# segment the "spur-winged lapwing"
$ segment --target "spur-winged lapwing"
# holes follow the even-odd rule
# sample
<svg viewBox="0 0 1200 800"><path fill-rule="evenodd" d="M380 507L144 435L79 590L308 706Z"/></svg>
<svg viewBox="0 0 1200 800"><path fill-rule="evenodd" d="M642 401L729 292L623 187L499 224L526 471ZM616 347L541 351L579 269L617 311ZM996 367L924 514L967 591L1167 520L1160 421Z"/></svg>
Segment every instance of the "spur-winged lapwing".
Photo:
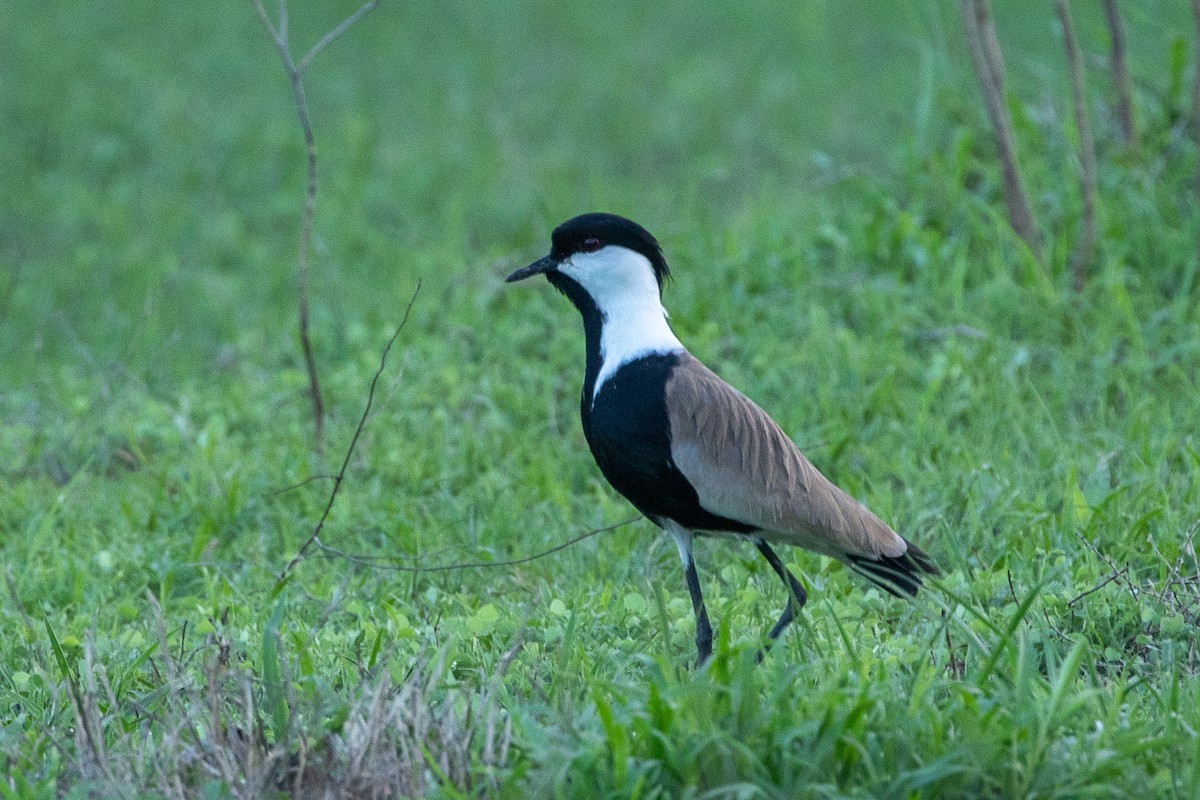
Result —
<svg viewBox="0 0 1200 800"><path fill-rule="evenodd" d="M807 593L770 546L770 542L798 546L838 559L893 594L915 595L923 573L938 574L930 558L820 473L762 409L712 372L686 350L669 326L660 293L670 272L657 240L639 224L612 214L590 213L568 220L553 231L551 253L506 278L511 282L542 274L582 312L586 343L586 363L581 402L582 428L596 461L607 480L643 514L673 537L681 557L697 622L696 642L700 664L711 655L712 634L693 557L693 535L725 535L752 541L788 590L790 602L769 634L768 648L805 603Z"/></svg>

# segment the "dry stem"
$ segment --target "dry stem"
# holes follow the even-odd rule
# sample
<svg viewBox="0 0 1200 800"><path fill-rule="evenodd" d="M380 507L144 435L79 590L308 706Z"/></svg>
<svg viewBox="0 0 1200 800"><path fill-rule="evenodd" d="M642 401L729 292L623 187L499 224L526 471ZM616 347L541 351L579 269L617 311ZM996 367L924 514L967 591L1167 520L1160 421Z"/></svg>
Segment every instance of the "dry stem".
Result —
<svg viewBox="0 0 1200 800"><path fill-rule="evenodd" d="M316 56L357 21L377 5L378 0L370 0L321 38L297 64L292 57L288 42L288 13L286 0L280 0L278 25L273 25L261 1L253 0L254 7L264 28L275 44L292 87L294 101L305 144L307 167L307 179L298 248L297 268L299 333L309 384L309 392L313 406L315 447L318 453L323 452L325 409L309 329L309 270L308 266L317 191L317 159L315 142L304 89L303 74Z"/></svg>
<svg viewBox="0 0 1200 800"><path fill-rule="evenodd" d="M989 0L958 0L963 17L966 37L975 71L981 86L987 111L996 140L1001 166L1002 185L1010 223L1014 230L1028 246L1035 257L1041 261L1040 240L1031 208L1021 179L1011 119L1004 102L1003 75L1003 60L991 15Z"/></svg>
<svg viewBox="0 0 1200 800"><path fill-rule="evenodd" d="M382 352L379 365L370 384L366 404L346 452L341 466L336 476L324 509L313 531L281 573L274 588L278 591L293 569L303 557L310 546L317 541L336 500L358 441L369 417L378 381L386 365L388 355L394 343L405 327L421 287L419 280L405 310L402 320L386 344Z"/></svg>
<svg viewBox="0 0 1200 800"><path fill-rule="evenodd" d="M1055 9L1063 30L1063 38L1069 69L1073 102L1073 110L1078 136L1079 157L1081 170L1081 189L1083 205L1079 237L1070 262L1073 288L1077 293L1083 290L1086 268L1091 258L1095 240L1095 207L1096 189L1094 145L1087 116L1083 72L1079 50L1074 34L1070 11L1067 0L1055 0Z"/></svg>
<svg viewBox="0 0 1200 800"><path fill-rule="evenodd" d="M1193 133L1196 144L1196 149L1200 152L1200 55L1198 61L1193 83ZM1200 53L1200 0L1192 0L1192 8L1196 34L1197 52ZM1196 186L1196 194L1200 199L1200 157L1197 161ZM1200 272L1200 237L1197 237L1197 271Z"/></svg>
<svg viewBox="0 0 1200 800"><path fill-rule="evenodd" d="M1131 147L1136 146L1136 130L1134 121L1130 78L1127 64L1124 26L1115 0L1103 0L1103 6L1111 43L1111 56L1110 65L1117 96L1117 118L1123 142Z"/></svg>
<svg viewBox="0 0 1200 800"><path fill-rule="evenodd" d="M392 563L387 565L380 562L395 561L393 557L366 556L346 553L322 543L317 543L325 555L331 558L339 558L355 564L363 565L378 569L415 573L455 571L469 569L483 569L521 565L551 555L598 534L609 532L639 521L640 517L633 517L623 521L584 532L556 545L531 555L506 560L482 562L460 562L427 566L411 566Z"/></svg>

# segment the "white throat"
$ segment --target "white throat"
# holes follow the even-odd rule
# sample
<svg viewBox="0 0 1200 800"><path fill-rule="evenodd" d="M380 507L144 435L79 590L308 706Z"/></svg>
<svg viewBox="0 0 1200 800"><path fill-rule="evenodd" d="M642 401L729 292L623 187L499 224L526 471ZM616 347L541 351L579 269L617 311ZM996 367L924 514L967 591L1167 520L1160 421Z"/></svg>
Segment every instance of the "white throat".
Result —
<svg viewBox="0 0 1200 800"><path fill-rule="evenodd" d="M667 313L661 302L659 288L650 262L641 254L623 247L610 245L594 253L579 253L559 266L560 270L581 285L595 301L603 319L600 342L601 365L593 390L593 401L603 385L623 365L646 355L682 352L685 348L671 330L667 321Z"/></svg>

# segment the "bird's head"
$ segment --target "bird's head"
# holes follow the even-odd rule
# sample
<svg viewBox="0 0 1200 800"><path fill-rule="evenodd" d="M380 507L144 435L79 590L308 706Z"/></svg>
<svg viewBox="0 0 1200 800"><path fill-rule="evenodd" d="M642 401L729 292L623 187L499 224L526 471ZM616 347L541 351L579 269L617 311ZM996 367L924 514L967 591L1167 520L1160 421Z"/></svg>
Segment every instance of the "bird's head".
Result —
<svg viewBox="0 0 1200 800"><path fill-rule="evenodd" d="M553 285L573 299L578 290L585 292L602 312L617 305L653 299L657 306L663 285L669 276L669 270L659 244L651 234L635 222L613 214L589 213L574 218L558 226L552 233L552 246L549 254L508 276L507 281L514 282L543 273Z"/></svg>

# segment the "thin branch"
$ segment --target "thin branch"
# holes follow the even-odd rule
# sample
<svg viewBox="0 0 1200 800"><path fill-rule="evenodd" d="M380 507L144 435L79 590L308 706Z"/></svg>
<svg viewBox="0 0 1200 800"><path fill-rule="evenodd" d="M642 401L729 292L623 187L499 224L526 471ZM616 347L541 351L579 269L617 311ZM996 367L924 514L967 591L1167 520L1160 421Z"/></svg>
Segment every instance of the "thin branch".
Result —
<svg viewBox="0 0 1200 800"><path fill-rule="evenodd" d="M1081 593L1068 602L1067 607L1072 608L1081 600L1094 593L1099 591L1107 585L1124 577L1128 570L1128 566L1122 568L1120 572L1112 572L1107 577L1092 588Z"/></svg>
<svg viewBox="0 0 1200 800"><path fill-rule="evenodd" d="M611 525L587 531L548 549L529 556L500 561L455 563L431 566L410 566L395 564L380 564L381 561L395 560L388 556L366 556L346 553L322 543L317 543L322 552L330 558L340 558L356 564L393 571L413 573L438 572L468 569L481 569L514 566L530 562L556 553L593 536L620 528L638 521L641 517L634 517Z"/></svg>
<svg viewBox="0 0 1200 800"><path fill-rule="evenodd" d="M1012 597L1014 604L1019 608L1021 605L1021 601L1019 600L1015 591L1015 587L1012 578L1011 569L1006 569L1006 575L1011 597Z"/></svg>
<svg viewBox="0 0 1200 800"><path fill-rule="evenodd" d="M1070 264L1073 288L1076 293L1081 292L1084 286L1086 268L1091 259L1095 241L1095 216L1096 182L1095 150L1087 114L1083 72L1079 50L1075 37L1067 0L1055 0L1054 4L1063 32L1063 40L1069 68L1074 115L1078 137L1081 189L1083 205L1079 236Z"/></svg>
<svg viewBox="0 0 1200 800"><path fill-rule="evenodd" d="M986 109L992 126L1001 165L1002 185L1010 223L1013 229L1026 243L1037 260L1041 260L1040 237L1021 178L1011 118L1004 100L1003 77L1003 59L993 23L988 0L959 0L967 40L974 68L982 90Z"/></svg>
<svg viewBox="0 0 1200 800"><path fill-rule="evenodd" d="M1197 151L1200 151L1200 0L1192 0L1192 9L1195 26L1197 61L1193 83L1193 110L1193 133ZM1197 162L1196 185L1196 195L1200 200L1200 158ZM1200 237L1197 237L1197 271L1200 272Z"/></svg>
<svg viewBox="0 0 1200 800"><path fill-rule="evenodd" d="M294 101L305 144L307 167L307 180L298 247L297 270L299 336L309 382L309 393L313 406L315 447L318 453L323 452L325 409L310 336L309 287L309 275L308 264L317 187L317 169L315 141L308 112L301 74L291 56L286 39L287 25L287 0L280 1L280 21L278 27L272 25L261 0L252 0L263 25L275 44L292 87Z"/></svg>
<svg viewBox="0 0 1200 800"><path fill-rule="evenodd" d="M264 28L276 46L293 91L293 98L305 145L307 177L298 248L297 267L299 336L309 383L309 392L313 405L315 450L322 454L324 447L325 408L310 333L309 285L309 262L317 187L317 157L314 137L303 84L303 74L313 60L321 51L377 5L377 0L371 0L322 37L297 64L292 57L288 43L288 11L287 0L280 0L278 25L273 25L261 0L252 0L256 12Z"/></svg>
<svg viewBox="0 0 1200 800"><path fill-rule="evenodd" d="M290 73L294 68L285 38L282 34L286 33L287 26L286 15L286 0L281 0L281 29L277 29L271 21L269 16L260 0L253 0L254 7L261 23L279 52L286 71Z"/></svg>
<svg viewBox="0 0 1200 800"><path fill-rule="evenodd" d="M264 492L261 496L265 498L272 497L289 492L302 487L310 483L321 480L334 480L338 476L331 474L317 474L301 480L289 485Z"/></svg>
<svg viewBox="0 0 1200 800"><path fill-rule="evenodd" d="M26 262L19 252L14 252L14 256L11 262L12 266L3 290L0 294L0 321L5 320L11 308Z"/></svg>
<svg viewBox="0 0 1200 800"><path fill-rule="evenodd" d="M325 34L305 55L297 65L298 72L304 73L312 61L318 54L368 13L375 9L378 4L378 0L369 0L337 26Z"/></svg>
<svg viewBox="0 0 1200 800"><path fill-rule="evenodd" d="M961 681L964 677L965 673L965 661L958 658L955 652L949 632L949 626L945 625L943 629L945 642L948 655L948 662L946 668L954 679ZM945 611L942 611L942 618L946 617Z"/></svg>
<svg viewBox="0 0 1200 800"><path fill-rule="evenodd" d="M1132 148L1136 146L1137 138L1134 120L1130 78L1127 63L1124 25L1118 9L1116 0L1102 0L1111 46L1110 66L1117 95L1117 118L1123 142Z"/></svg>
<svg viewBox="0 0 1200 800"><path fill-rule="evenodd" d="M399 334L403 331L409 319L410 313L421 288L421 282L419 279L405 310L401 322L386 344L382 352L379 366L373 376L370 384L366 403L358 424L348 446L341 466L334 479L334 483L323 511L312 532L278 577L275 588L277 592L311 545L319 540L319 536L329 516L339 492L358 441L364 429L371 410L377 384L385 368L388 355Z"/></svg>
<svg viewBox="0 0 1200 800"><path fill-rule="evenodd" d="M317 190L317 159L314 136L311 125L301 75L292 66L290 76L297 113L305 145L307 169L307 183L302 216L302 226L299 244L298 260L299 324L301 343L309 379L315 425L315 439L317 452L323 451L324 437L324 404L309 332L309 274L308 265Z"/></svg>
<svg viewBox="0 0 1200 800"><path fill-rule="evenodd" d="M1197 66L1194 76L1192 98L1193 106L1192 110L1193 122L1193 128L1198 144L1200 144L1200 0L1192 0L1192 8L1196 38Z"/></svg>
<svg viewBox="0 0 1200 800"><path fill-rule="evenodd" d="M1115 576L1114 579L1125 586L1136 603L1140 601L1140 590L1129 577L1129 564L1120 567L1094 544L1090 542L1081 534L1076 532L1077 538L1090 550L1108 566L1111 574Z"/></svg>

